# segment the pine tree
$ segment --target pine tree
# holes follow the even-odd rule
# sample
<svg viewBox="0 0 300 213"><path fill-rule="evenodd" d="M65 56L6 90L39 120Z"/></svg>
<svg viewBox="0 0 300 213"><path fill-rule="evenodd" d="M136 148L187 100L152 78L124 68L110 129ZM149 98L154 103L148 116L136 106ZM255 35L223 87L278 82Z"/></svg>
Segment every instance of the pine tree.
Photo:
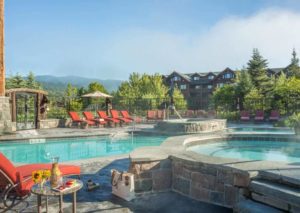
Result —
<svg viewBox="0 0 300 213"><path fill-rule="evenodd" d="M272 87L270 79L267 75L267 60L262 57L259 52L257 48L253 49L253 53L252 57L247 64L248 65L247 70L251 78L251 80L255 87L265 95L266 94L272 89Z"/></svg>
<svg viewBox="0 0 300 213"><path fill-rule="evenodd" d="M239 100L239 109L242 110L244 109L243 104L245 96L251 91L253 87L253 82L252 84L251 78L247 70L243 69L238 73L235 84L235 88L236 94Z"/></svg>
<svg viewBox="0 0 300 213"><path fill-rule="evenodd" d="M295 50L296 49L293 49L291 62L289 66L286 68L284 72L286 73L287 77L295 76L296 78L300 78L300 74L299 59L297 56L297 54Z"/></svg>
<svg viewBox="0 0 300 213"><path fill-rule="evenodd" d="M41 87L40 83L37 82L33 73L34 72L30 72L27 77L26 82L26 87L32 89L41 89Z"/></svg>

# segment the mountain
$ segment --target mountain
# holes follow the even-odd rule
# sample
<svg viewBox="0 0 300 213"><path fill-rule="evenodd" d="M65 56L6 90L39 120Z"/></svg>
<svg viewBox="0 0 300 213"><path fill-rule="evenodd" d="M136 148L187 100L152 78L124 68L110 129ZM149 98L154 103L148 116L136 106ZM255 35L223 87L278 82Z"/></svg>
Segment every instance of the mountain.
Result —
<svg viewBox="0 0 300 213"><path fill-rule="evenodd" d="M65 76L61 77L49 75L36 75L36 80L41 83L42 83L44 89L55 90L65 89L68 83L70 83L74 86L79 87L86 87L92 82L98 82L102 84L109 92L116 91L122 82L121 80L105 80L90 78L81 77L77 76Z"/></svg>

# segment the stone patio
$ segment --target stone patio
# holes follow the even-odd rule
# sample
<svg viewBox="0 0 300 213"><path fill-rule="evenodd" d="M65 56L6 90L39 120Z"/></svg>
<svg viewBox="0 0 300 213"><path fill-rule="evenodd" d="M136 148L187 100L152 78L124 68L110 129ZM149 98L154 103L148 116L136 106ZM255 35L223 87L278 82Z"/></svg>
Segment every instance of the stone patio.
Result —
<svg viewBox="0 0 300 213"><path fill-rule="evenodd" d="M203 212L207 213L212 212L232 212L232 210L225 208L193 200L173 192L167 192L156 194L151 194L140 196L130 202L125 201L111 194L110 174L110 170L114 168L122 171L128 169L129 165L129 160L128 155L122 155L106 158L100 158L74 162L72 163L81 165L82 171L82 180L85 182L90 179L101 184L100 188L90 192L87 191L85 187L78 192L77 197L77 212L136 212L162 212L166 213L170 212ZM26 202L29 206L21 212L27 213L36 212L36 196L32 195ZM49 198L49 212L57 212L58 206L58 202L57 198ZM68 196L65 196L64 202L64 212L71 212L72 207L72 198ZM18 206L19 208L25 205L25 203Z"/></svg>

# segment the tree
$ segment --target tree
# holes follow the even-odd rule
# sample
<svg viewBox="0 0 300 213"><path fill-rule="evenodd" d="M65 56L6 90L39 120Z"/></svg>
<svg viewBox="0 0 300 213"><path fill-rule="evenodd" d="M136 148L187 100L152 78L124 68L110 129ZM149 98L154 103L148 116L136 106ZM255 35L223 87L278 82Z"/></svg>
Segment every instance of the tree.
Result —
<svg viewBox="0 0 300 213"><path fill-rule="evenodd" d="M240 111L244 109L243 104L245 97L253 88L254 87L252 83L251 78L247 70L244 69L239 72L238 71L237 77L235 83L235 92L238 99L239 107Z"/></svg>
<svg viewBox="0 0 300 213"><path fill-rule="evenodd" d="M254 88L245 96L244 104L244 108L247 110L251 111L261 110L265 110L269 108L269 106L266 106L264 102L264 96L260 93L258 89Z"/></svg>
<svg viewBox="0 0 300 213"><path fill-rule="evenodd" d="M299 78L300 78L300 74L299 59L297 56L297 54L295 50L296 49L293 49L291 62L286 68L284 71L286 73L287 77L289 77L293 76Z"/></svg>
<svg viewBox="0 0 300 213"><path fill-rule="evenodd" d="M91 82L88 86L87 92L89 93L97 91L99 91L107 94L108 92L105 87L101 84L97 82Z"/></svg>
<svg viewBox="0 0 300 213"><path fill-rule="evenodd" d="M227 111L232 111L236 110L236 95L235 90L236 92L235 86L231 84L227 84L222 87L216 89L213 94L212 99L216 110Z"/></svg>
<svg viewBox="0 0 300 213"><path fill-rule="evenodd" d="M35 77L33 73L33 72L30 71L28 75L26 80L25 85L27 88L36 89L40 89L42 88L40 83L36 81Z"/></svg>
<svg viewBox="0 0 300 213"><path fill-rule="evenodd" d="M144 74L132 73L129 78L129 80L124 82L119 86L118 90L115 95L115 101L117 101L120 106L128 107L133 106L137 107L142 110L160 107L166 99L168 99L167 93L168 89L164 84L161 75L157 74L152 75ZM186 102L181 92L178 88L175 88L174 96L175 102L175 106L179 109L186 107Z"/></svg>
<svg viewBox="0 0 300 213"><path fill-rule="evenodd" d="M271 84L270 79L267 75L267 70L266 72L267 66L267 60L262 57L259 52L257 48L253 49L253 53L252 57L247 64L248 65L247 70L248 71L250 76L251 76L251 80L254 85L258 91L259 90L263 95L267 95L271 90Z"/></svg>
<svg viewBox="0 0 300 213"><path fill-rule="evenodd" d="M22 88L26 86L26 80L24 80L24 79L18 72L16 75L11 77L7 79L6 83L6 87L7 89L18 88Z"/></svg>
<svg viewBox="0 0 300 213"><path fill-rule="evenodd" d="M64 94L66 104L68 105L68 110L73 111L80 111L82 108L82 103L80 99L80 97L78 97L78 89L70 84L68 84L66 89L65 92L65 96Z"/></svg>

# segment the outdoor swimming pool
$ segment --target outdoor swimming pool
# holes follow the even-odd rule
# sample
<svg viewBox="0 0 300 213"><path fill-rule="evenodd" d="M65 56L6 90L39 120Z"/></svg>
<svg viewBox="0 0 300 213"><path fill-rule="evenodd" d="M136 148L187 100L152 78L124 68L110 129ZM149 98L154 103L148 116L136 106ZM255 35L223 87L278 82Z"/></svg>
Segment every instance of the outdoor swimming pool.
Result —
<svg viewBox="0 0 300 213"><path fill-rule="evenodd" d="M263 127L235 127L233 128L229 128L228 131L230 133L251 133L268 134L295 134L294 130L290 128L277 128L271 127L273 128Z"/></svg>
<svg viewBox="0 0 300 213"><path fill-rule="evenodd" d="M192 151L200 154L212 156L217 157L231 158L249 160L258 160L275 161L279 161L291 163L300 162L300 142L289 142L267 141L222 141L220 142L210 143L201 145L197 145L187 148L188 151Z"/></svg>
<svg viewBox="0 0 300 213"><path fill-rule="evenodd" d="M58 156L60 161L65 161L85 159L90 158L107 156L130 153L133 150L138 147L149 146L159 146L168 136L138 136L122 135L124 136L110 137L77 138L51 139L33 139L29 141L11 141L0 143L0 151L11 160L16 163L27 163L50 162L53 157Z"/></svg>

